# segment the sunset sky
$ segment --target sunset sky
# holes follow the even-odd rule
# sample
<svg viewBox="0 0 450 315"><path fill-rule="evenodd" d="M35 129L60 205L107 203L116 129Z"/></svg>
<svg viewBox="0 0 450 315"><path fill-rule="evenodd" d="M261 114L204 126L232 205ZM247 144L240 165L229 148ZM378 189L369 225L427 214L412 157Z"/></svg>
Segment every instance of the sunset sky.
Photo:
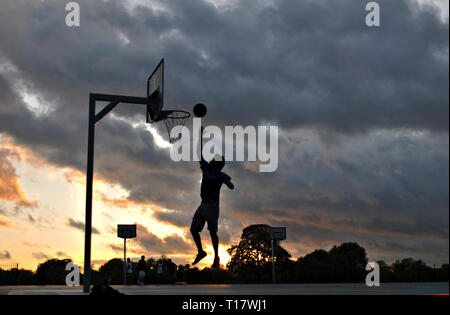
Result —
<svg viewBox="0 0 450 315"><path fill-rule="evenodd" d="M224 170L232 177L236 190L222 189L219 229L222 264L229 260L226 248L239 240L243 228L251 224L264 224L287 227L288 238L283 244L295 259L317 248L328 249L343 242L356 242L365 247L371 260L381 259L389 261L405 257L421 258L430 264L449 263L449 46L448 1L381 0L381 28L368 28L365 24L365 0L306 1L279 0L227 1L205 0L142 0L78 1L81 9L81 27L69 28L65 23L67 0L1 0L0 11L0 265L17 263L24 268L35 269L37 264L51 258L70 258L82 266L84 249L85 180L87 144L88 100L90 92L145 96L147 78L162 57L166 62L166 107L189 109L198 102L207 104L209 111L203 123L220 126L273 124L280 127L278 171L271 173L258 173L258 163L229 162ZM189 232L192 216L200 202L200 171L197 162L174 163L170 158L166 132L163 124L146 125L144 106L121 104L96 127L92 262L97 265L123 255L123 241L117 237L117 224L138 224L138 237L127 242L130 258L168 256L178 263L191 263L196 251ZM208 233L203 232L208 257L201 267L213 263Z"/></svg>

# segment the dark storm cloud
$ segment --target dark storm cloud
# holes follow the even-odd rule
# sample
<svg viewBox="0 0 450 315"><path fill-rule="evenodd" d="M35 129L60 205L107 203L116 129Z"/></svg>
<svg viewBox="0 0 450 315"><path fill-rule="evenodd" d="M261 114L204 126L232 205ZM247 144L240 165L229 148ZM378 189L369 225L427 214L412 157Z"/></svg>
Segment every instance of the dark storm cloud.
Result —
<svg viewBox="0 0 450 315"><path fill-rule="evenodd" d="M74 228L83 232L85 231L85 225L83 222L74 220L75 219L69 218L67 222L66 221L66 226ZM92 229L92 233L96 234L100 234L99 230L97 230L94 226Z"/></svg>
<svg viewBox="0 0 450 315"><path fill-rule="evenodd" d="M271 174L257 173L239 163L229 163L226 169L236 184L236 192L224 190L221 211L222 240L237 240L243 224L286 222L291 240L312 246L340 241L359 241L378 250L379 256L391 246L383 238L384 234L399 235L396 244L410 246L404 234L417 242L417 250L435 260L438 251L448 253L448 243L443 242L448 229L448 103L448 22L442 22L432 6L419 7L414 1L381 1L381 27L370 29L365 26L365 3L358 0L314 1L278 1L269 6L260 1L241 1L227 10L218 10L210 3L202 0L180 1L152 1L165 9L136 6L131 12L124 9L122 1L80 1L82 17L79 29L65 26L65 4L58 1L33 2L21 0L2 1L0 16L0 133L11 135L18 144L25 145L51 163L85 170L87 139L87 101L90 92L111 93L144 96L146 78L162 56L166 58L167 107L189 106L201 101L209 106L208 124L255 124L261 121L277 122L283 131L280 141L280 162L278 172ZM107 117L96 129L96 174L129 190L131 200L142 203L153 202L176 212L156 212L156 219L186 228L199 202L199 172L197 163L172 163L167 150L157 149L150 133L118 119L125 118L138 122L144 120L144 107L122 104L114 112L117 118ZM168 245L187 251L182 239L161 240L149 232L142 246L167 250ZM38 95L42 103L53 109L49 115L35 115L23 100L22 91ZM70 226L83 230L83 222L71 221ZM122 41L120 35L128 38L129 44ZM429 244L435 253L424 250Z"/></svg>
<svg viewBox="0 0 450 315"><path fill-rule="evenodd" d="M10 255L9 251L5 250L6 251L0 252L0 260L6 260L11 259L11 253Z"/></svg>
<svg viewBox="0 0 450 315"><path fill-rule="evenodd" d="M187 254L192 253L193 249L191 245L186 242L180 237L177 235L166 236L165 238L161 238L151 232L144 226L138 224L139 237L133 240L135 243L145 250L149 252L154 253L165 255L176 253L183 253Z"/></svg>
<svg viewBox="0 0 450 315"><path fill-rule="evenodd" d="M211 5L201 1L180 2L168 1L172 13L170 25L159 34L167 34L165 55L172 63L173 70L167 77L186 75L177 86L182 94L194 99L199 96L212 107L211 120L231 123L257 122L261 120L277 121L282 127L301 126L314 126L343 131L366 130L375 127L414 127L448 131L448 94L441 92L446 90L448 82L447 68L448 24L441 23L436 12L429 8L421 10L405 1L383 2L382 9L383 26L379 29L368 29L364 24L364 4L360 1L336 1L331 4L327 1L278 1L274 6L260 7L256 1L243 1L234 9L219 14ZM151 30L157 22L147 15L144 9L139 8L138 18L142 18Z"/></svg>
<svg viewBox="0 0 450 315"><path fill-rule="evenodd" d="M442 217L429 217L424 216L413 218L413 222L409 223L387 220L378 218L374 218L369 222L365 223L365 228L369 229L373 232L388 233L395 233L407 235L426 236L447 240L449 235L448 223L442 221Z"/></svg>
<svg viewBox="0 0 450 315"><path fill-rule="evenodd" d="M180 227L184 228L190 225L192 218L193 213L186 213L179 211L174 211L170 212L156 212L155 216L159 221L164 222Z"/></svg>
<svg viewBox="0 0 450 315"><path fill-rule="evenodd" d="M119 246L115 244L109 244L108 247L112 249L115 253L123 253L123 246ZM143 253L141 249L127 247L127 252L128 254L132 253L133 254L142 255Z"/></svg>
<svg viewBox="0 0 450 315"><path fill-rule="evenodd" d="M163 211L157 212L153 215L158 221L176 226L185 230L189 231L192 220L193 215L196 209L195 206L191 208L187 208L187 211ZM242 222L230 220L227 216L227 211L226 213L221 215L221 219L219 223L219 229L218 234L220 241L225 244L229 244L231 241L236 239L240 234L232 235L232 231L239 231L242 224ZM208 229L206 224L204 230Z"/></svg>
<svg viewBox="0 0 450 315"><path fill-rule="evenodd" d="M71 259L69 255L62 251L58 251L54 254L59 258L64 259Z"/></svg>
<svg viewBox="0 0 450 315"><path fill-rule="evenodd" d="M26 5L22 12L18 9L23 1L5 4L3 20L11 25L2 32L2 51L23 71L38 90L67 110L84 107L88 90L144 93L145 78L162 55L168 59L167 84L169 104L191 104L201 99L212 107L211 120L232 123L257 122L261 120L275 120L284 127L313 126L344 131L354 131L380 127L414 127L448 131L448 93L444 93L448 84L447 65L448 25L441 22L438 12L429 7L420 9L413 1L382 2L382 28L370 29L364 25L365 10L362 1L339 0L332 3L324 1L279 1L273 6L261 6L259 1L243 1L231 10L220 12L210 3L201 0L161 2L169 12L138 6L130 15L122 6L122 2L80 2L83 15L82 27L69 30L62 21L61 7L54 1ZM128 37L130 44L126 45L119 40L119 32ZM30 46L24 52L23 41ZM11 26L18 26L12 33ZM69 98L71 103L62 105Z"/></svg>
<svg viewBox="0 0 450 315"><path fill-rule="evenodd" d="M339 139L330 148L316 140L307 131L290 140L298 144L296 151L291 154L289 162L282 161L282 165L293 165L289 167L281 167L277 173L263 174L242 170L232 173L238 190L224 194L226 214L242 221L288 227L290 241L303 245L319 244L329 246L345 241L356 240L367 246L372 242L388 235L399 244L413 238L418 250L425 248L432 238L443 251L448 253L448 205L448 137L404 131L393 134L384 131L377 134ZM432 255L427 251L426 255L432 261L441 262L442 256L440 251ZM237 230L231 229L235 235Z"/></svg>
<svg viewBox="0 0 450 315"><path fill-rule="evenodd" d="M46 254L42 252L33 252L32 255L35 259L40 260L47 260L51 258L51 257Z"/></svg>

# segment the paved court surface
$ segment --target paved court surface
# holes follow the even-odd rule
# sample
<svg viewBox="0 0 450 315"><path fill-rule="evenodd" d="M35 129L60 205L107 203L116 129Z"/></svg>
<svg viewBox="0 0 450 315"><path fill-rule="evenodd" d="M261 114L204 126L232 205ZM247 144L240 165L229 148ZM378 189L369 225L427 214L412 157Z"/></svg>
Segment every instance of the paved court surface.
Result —
<svg viewBox="0 0 450 315"><path fill-rule="evenodd" d="M127 295L406 295L429 294L449 294L449 283L387 283L377 287L368 287L364 284L279 284L273 285L269 284L259 285L162 285L158 286L154 285L150 285L141 287L137 286L112 286ZM82 288L70 288L62 286L0 286L0 294L8 295L78 295L82 294Z"/></svg>

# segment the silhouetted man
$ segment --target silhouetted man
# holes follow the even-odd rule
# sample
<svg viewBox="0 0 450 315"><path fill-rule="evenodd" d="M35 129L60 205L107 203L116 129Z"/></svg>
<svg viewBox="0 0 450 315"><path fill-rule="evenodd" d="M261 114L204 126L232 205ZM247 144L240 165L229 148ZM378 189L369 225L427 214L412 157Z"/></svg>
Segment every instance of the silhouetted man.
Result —
<svg viewBox="0 0 450 315"><path fill-rule="evenodd" d="M157 268L157 283L158 285L161 284L162 280L163 280L164 266L162 261L161 259L158 263Z"/></svg>
<svg viewBox="0 0 450 315"><path fill-rule="evenodd" d="M133 272L133 268L130 258L127 258L126 268L127 270L127 283L130 284L131 282Z"/></svg>
<svg viewBox="0 0 450 315"><path fill-rule="evenodd" d="M208 164L202 157L200 163L200 167L202 171L201 196L202 200L201 204L198 208L194 215L191 226L191 233L198 249L198 253L193 263L195 265L208 255L206 253L203 249L201 241L200 232L202 231L205 224L207 221L215 254L214 262L211 268L220 268L220 260L218 254L218 250L219 240L217 234L218 227L219 209L220 190L223 184L227 185L230 189L234 190L234 186L231 181L231 177L221 171L225 165L225 161L223 156L221 162L214 159Z"/></svg>
<svg viewBox="0 0 450 315"><path fill-rule="evenodd" d="M146 267L145 256L141 256L141 261L140 259L137 266L138 272L138 285L144 285L144 280L146 273Z"/></svg>

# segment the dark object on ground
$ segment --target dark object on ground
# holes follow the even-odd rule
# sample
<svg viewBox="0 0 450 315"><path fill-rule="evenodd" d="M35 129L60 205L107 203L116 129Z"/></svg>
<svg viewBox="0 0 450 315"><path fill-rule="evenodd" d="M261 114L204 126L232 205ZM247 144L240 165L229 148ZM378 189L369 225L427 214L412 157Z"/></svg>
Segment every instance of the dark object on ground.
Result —
<svg viewBox="0 0 450 315"><path fill-rule="evenodd" d="M105 284L98 284L93 287L90 295L95 296L116 296L125 295L122 293Z"/></svg>

